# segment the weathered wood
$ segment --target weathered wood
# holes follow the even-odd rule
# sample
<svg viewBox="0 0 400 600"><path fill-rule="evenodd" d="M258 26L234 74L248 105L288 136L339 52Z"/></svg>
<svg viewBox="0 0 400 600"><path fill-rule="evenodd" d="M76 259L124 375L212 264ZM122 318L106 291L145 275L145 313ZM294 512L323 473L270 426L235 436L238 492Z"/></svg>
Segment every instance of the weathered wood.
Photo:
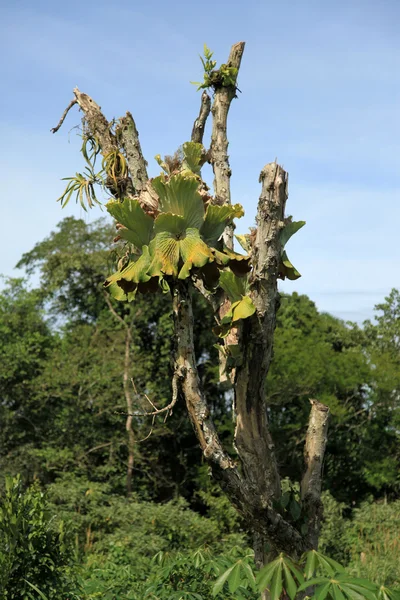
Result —
<svg viewBox="0 0 400 600"><path fill-rule="evenodd" d="M203 139L206 121L210 113L211 107L211 100L206 90L204 90L201 97L201 103L199 115L195 121L193 127L191 137L191 141L198 143L203 143Z"/></svg>
<svg viewBox="0 0 400 600"><path fill-rule="evenodd" d="M260 175L262 186L257 215L257 231L252 246L252 272L250 276L250 295L256 308L256 313L250 318L243 321L240 344L243 355L242 364L237 368L235 386L235 404L236 416L235 445L242 462L245 473L263 499L265 504L280 497L280 480L274 450L274 445L268 428L265 398L265 383L272 357L273 337L279 298L277 286L277 278L281 252L280 235L283 225L284 212L287 196L287 173L278 165L274 163L265 166Z"/></svg>
<svg viewBox="0 0 400 600"><path fill-rule="evenodd" d="M210 464L214 478L218 481L232 503L242 515L250 530L262 534L278 551L285 551L292 555L298 555L306 549L305 542L300 533L277 512L272 507L271 502L265 502L265 497L260 494L258 485L245 469L243 475L239 470L222 445L212 419L199 379L194 349L193 330L193 312L189 283L182 281L175 284L173 292L174 338L176 345L174 371L178 389L185 400L189 416L205 458ZM260 474L261 481L265 475Z"/></svg>
<svg viewBox="0 0 400 600"><path fill-rule="evenodd" d="M236 85L218 87L215 91L214 101L211 109L213 119L210 150L209 154L214 174L214 186L215 202L222 205L231 203L231 196L230 185L231 171L229 163L228 150L227 124L229 108L233 99L236 95ZM245 42L240 42L232 46L229 57L227 62L227 66L236 68L239 71L244 50ZM233 250L233 227L231 226L226 228L223 236L225 245L229 248Z"/></svg>
<svg viewBox="0 0 400 600"><path fill-rule="evenodd" d="M301 482L301 497L304 511L307 518L308 531L307 535L309 542L311 548L317 549L321 523L323 515L323 506L321 500L323 460L327 442L327 435L329 416L329 408L316 400L310 398L311 408L304 452L306 469Z"/></svg>
<svg viewBox="0 0 400 600"><path fill-rule="evenodd" d="M131 113L127 112L125 116L120 118L116 128L116 136L125 152L127 162L135 193L138 194L145 190L148 179L147 167L147 163L143 155L139 139L139 134L135 122Z"/></svg>

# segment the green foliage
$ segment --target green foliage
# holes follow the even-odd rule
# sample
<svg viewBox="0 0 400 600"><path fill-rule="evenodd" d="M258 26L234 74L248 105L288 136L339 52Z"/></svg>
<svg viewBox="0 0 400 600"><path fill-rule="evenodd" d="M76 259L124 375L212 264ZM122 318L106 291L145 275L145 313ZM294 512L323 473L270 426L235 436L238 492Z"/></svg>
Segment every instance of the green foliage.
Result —
<svg viewBox="0 0 400 600"><path fill-rule="evenodd" d="M267 401L269 408L269 420L273 435L278 442L276 446L279 461L283 468L283 475L295 480L302 467L302 446L299 442L299 431L304 431L307 426L310 397L315 397L329 406L331 413L330 425L324 471L326 486L337 499L349 505L353 502L358 502L372 493L379 495L378 489L384 492L389 486L394 494L399 464L399 436L396 421L398 410L393 392L397 388L398 374L390 361L379 363L369 341L358 327L349 325L327 314L319 314L314 304L306 297L295 293L289 297L283 297L277 319L274 348L274 358L267 380Z"/></svg>
<svg viewBox="0 0 400 600"><path fill-rule="evenodd" d="M23 493L20 479L8 477L6 481L5 492L0 505L0 598L15 600L26 600L38 597L32 593L33 589L45 600L69 599L77 590L71 542L63 523L50 518L47 504L38 486L34 486Z"/></svg>
<svg viewBox="0 0 400 600"><path fill-rule="evenodd" d="M101 204L97 198L95 192L95 184L103 184L102 172L96 173L88 167L85 167L83 174L78 172L72 177L61 178L64 181L68 181L67 186L63 193L57 200L61 203L61 207L65 208L74 193L76 194L76 202L79 201L82 208L87 212L86 203L91 209L96 204L100 205Z"/></svg>
<svg viewBox="0 0 400 600"><path fill-rule="evenodd" d="M236 553L244 553L245 539L236 533L230 533L231 524L219 519L219 511L210 518L203 517L188 508L188 504L181 499L163 504L142 501L137 496L127 499L113 493L109 485L92 482L65 474L47 488L53 511L62 517L69 531L75 534L82 558L81 584L88 598L128 599L133 598L167 598L178 592L189 594L202 593L204 598L210 598L216 572L212 564L217 558L230 553L230 549L239 543ZM220 569L227 565L225 561Z"/></svg>
<svg viewBox="0 0 400 600"><path fill-rule="evenodd" d="M227 554L219 555L213 554L208 548L202 548L188 554L178 553L174 556L167 556L159 552L155 557L155 563L159 566L150 578L150 585L145 589L144 598L164 600L172 598L194 600L212 600L217 594L218 598L243 600L247 599L256 600L256 596L249 585L247 580L252 577L252 571L249 563L252 559L251 551L245 558L238 558L241 548L232 548ZM214 578L221 573L225 574L228 565L228 575L221 584ZM241 570L247 570L245 578L239 574ZM220 593L227 579L229 583L220 595Z"/></svg>
<svg viewBox="0 0 400 600"><path fill-rule="evenodd" d="M366 502L353 511L352 519L348 522L342 540L350 551L350 563L348 569L357 576L370 579L382 585L400 588L400 500L392 503L376 503Z"/></svg>
<svg viewBox="0 0 400 600"><path fill-rule="evenodd" d="M294 222L290 219L282 230L280 234L281 248L282 248L281 255L281 263L279 267L279 277L283 279L287 278L291 280L295 280L302 276L300 274L297 270L292 264L288 258L286 251L284 249L286 244L293 235L301 228L305 225L305 221Z"/></svg>
<svg viewBox="0 0 400 600"><path fill-rule="evenodd" d="M95 167L96 159L100 151L100 147L98 143L94 138L84 135L81 152L87 164L84 170L84 174L78 173L73 177L62 178L64 181L68 181L67 187L57 201L60 201L62 209L66 206L74 193L76 194L76 202L80 202L82 209L87 210L85 203L92 209L95 204L100 205L100 203L96 196L95 187L97 185L104 187L105 183L104 178L105 173L104 164L99 172L95 173Z"/></svg>
<svg viewBox="0 0 400 600"><path fill-rule="evenodd" d="M232 564L218 577L213 589L213 595L217 596L224 589L233 593L249 587L261 592L267 589L271 600L278 600L283 597L292 600L303 597L304 593L317 600L328 598L332 600L377 600L383 598L397 598L398 594L395 590L378 585L368 580L354 577L346 571L342 565L316 551L312 550L304 554L298 562L283 554L267 564L254 576L252 562L245 562L247 557Z"/></svg>
<svg viewBox="0 0 400 600"><path fill-rule="evenodd" d="M346 508L345 503L336 500L329 491L323 491L322 497L324 512L322 528L319 540L319 549L325 555L329 556L339 562L346 564L349 562L350 550L346 543L344 543L346 528L348 522L343 515Z"/></svg>
<svg viewBox="0 0 400 600"><path fill-rule="evenodd" d="M204 71L203 82L190 82L198 86L196 90L212 88L214 91L222 87L236 87L236 81L238 72L237 68L223 64L216 70L217 61L212 60L213 54L208 47L204 43L204 58L200 56Z"/></svg>
<svg viewBox="0 0 400 600"><path fill-rule="evenodd" d="M166 173L152 180L152 185L159 198L159 213L155 218L145 213L138 200L126 198L121 202L112 200L106 205L107 210L118 222L119 236L133 245L129 263L105 280L105 285L115 299L132 301L138 291L145 293L156 291L159 285L165 292L169 290L174 279L187 279L194 273L203 279L206 286L214 291L222 270L231 267L234 272L239 269L238 265L242 262L242 277L248 270L249 256L240 255L221 246L219 240L226 226L235 218L244 215L241 205L227 206L208 205L205 209L204 199L200 193L200 181L199 173L203 150L202 145L189 142L183 145L183 160L180 167L171 171L170 162L164 161L159 156L155 157ZM233 322L251 315L255 311L249 297L233 308L232 314L226 316L223 328L230 327Z"/></svg>

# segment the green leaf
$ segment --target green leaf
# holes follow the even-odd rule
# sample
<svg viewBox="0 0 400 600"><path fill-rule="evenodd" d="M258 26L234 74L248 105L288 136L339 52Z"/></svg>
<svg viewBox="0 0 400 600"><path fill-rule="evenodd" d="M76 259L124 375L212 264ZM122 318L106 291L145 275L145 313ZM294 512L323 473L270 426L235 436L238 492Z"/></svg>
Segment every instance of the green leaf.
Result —
<svg viewBox="0 0 400 600"><path fill-rule="evenodd" d="M154 158L167 175L171 174L170 173L170 169L168 164L163 161L160 154L157 154Z"/></svg>
<svg viewBox="0 0 400 600"><path fill-rule="evenodd" d="M281 261L279 269L279 277L282 279L288 278L290 280L295 280L301 277L301 275L293 265L288 258L286 251L283 251L281 257Z"/></svg>
<svg viewBox="0 0 400 600"><path fill-rule="evenodd" d="M283 493L280 500L280 505L284 508L286 508L288 506L290 499L291 495L289 491L287 491Z"/></svg>
<svg viewBox="0 0 400 600"><path fill-rule="evenodd" d="M163 231L157 234L150 244L150 252L152 259L148 272L150 276L157 276L170 275L184 279L189 277L192 267L202 267L207 263L214 260L214 256L212 252L200 237L199 231L194 228L189 228L182 232L175 233L168 231ZM163 217L162 221L170 220L171 229L179 229L182 224L177 215L161 215L157 218ZM180 262L182 259L183 265L179 271Z"/></svg>
<svg viewBox="0 0 400 600"><path fill-rule="evenodd" d="M201 163L204 151L204 147L201 143L189 142L185 142L182 147L184 156L183 167L188 169L194 173L200 175Z"/></svg>
<svg viewBox="0 0 400 600"><path fill-rule="evenodd" d="M300 530L303 536L307 535L308 531L308 525L305 523L303 523L300 528Z"/></svg>
<svg viewBox="0 0 400 600"><path fill-rule="evenodd" d="M255 590L255 577L252 569L250 565L244 562L243 561L242 566L243 570L245 573L247 580L250 584L253 590L254 588Z"/></svg>
<svg viewBox="0 0 400 600"><path fill-rule="evenodd" d="M251 250L250 235L251 234L238 234L240 235L235 235L235 237L243 249L249 254Z"/></svg>
<svg viewBox="0 0 400 600"><path fill-rule="evenodd" d="M278 567L274 573L271 583L270 592L270 596L271 600L279 600L280 596L282 592L283 585L282 578L282 569L283 559L280 557Z"/></svg>
<svg viewBox="0 0 400 600"><path fill-rule="evenodd" d="M325 573L330 576L336 576L336 574L345 571L344 567L337 562L332 559L325 556L320 553L315 551L315 553L318 563L319 568Z"/></svg>
<svg viewBox="0 0 400 600"><path fill-rule="evenodd" d="M186 237L180 241L180 253L184 263L178 276L179 279L186 279L190 274L190 270L194 267L200 268L204 266L209 262L214 260L214 256L210 248L203 242L197 229L188 229L186 232Z"/></svg>
<svg viewBox="0 0 400 600"><path fill-rule="evenodd" d="M128 229L119 229L119 235L123 238L130 242L140 249L145 245L149 244L152 234L154 222L152 218L144 212L137 199L126 198L121 202L114 200L110 200L105 206L110 215L114 217L118 222Z"/></svg>
<svg viewBox="0 0 400 600"><path fill-rule="evenodd" d="M181 216L167 212L158 215L154 222L154 230L155 234L166 232L170 233L176 236L184 235L186 230L186 226L185 219Z"/></svg>
<svg viewBox="0 0 400 600"><path fill-rule="evenodd" d="M219 206L219 205L208 204L203 225L201 227L200 232L203 239L208 245L215 246L218 240L221 236L225 228L233 219L242 217L244 214L243 208L240 204Z"/></svg>
<svg viewBox="0 0 400 600"><path fill-rule="evenodd" d="M293 498L290 504L290 513L294 521L297 521L299 518L301 514L301 507L299 503L294 499Z"/></svg>
<svg viewBox="0 0 400 600"><path fill-rule="evenodd" d="M161 211L175 214L181 216L185 219L186 228L195 228L200 229L203 223L204 217L204 206L203 201L198 191L199 184L197 179L184 177L181 173L170 177L167 182L163 176L152 179L152 185L159 197Z"/></svg>
<svg viewBox="0 0 400 600"><path fill-rule="evenodd" d="M291 222L287 224L286 225L281 231L280 234L280 240L282 248L284 248L289 239L300 229L307 223L304 221L299 221L297 222Z"/></svg>
<svg viewBox="0 0 400 600"><path fill-rule="evenodd" d="M220 325L213 328L213 332L217 335L222 338L226 337L231 329L234 323L241 319L245 319L251 316L256 310L251 298L247 296L243 296L239 301L232 303L230 308L221 320Z"/></svg>
<svg viewBox="0 0 400 600"><path fill-rule="evenodd" d="M325 600L326 596L327 596L331 586L331 582L329 581L323 585L317 587L312 597L316 600Z"/></svg>
<svg viewBox="0 0 400 600"><path fill-rule="evenodd" d="M245 295L239 302L232 304L231 308L232 312L232 322L238 321L238 320L247 318L254 314L256 309L250 297Z"/></svg>
<svg viewBox="0 0 400 600"><path fill-rule="evenodd" d="M259 590L262 591L269 587L270 581L271 581L275 571L278 567L279 563L279 559L276 559L262 568L259 572L256 577L256 582Z"/></svg>
<svg viewBox="0 0 400 600"><path fill-rule="evenodd" d="M45 596L43 592L33 584L28 581L29 580L24 579L25 582L33 589L37 592L42 599L43 600L48 600L47 596Z"/></svg>
<svg viewBox="0 0 400 600"><path fill-rule="evenodd" d="M347 582L342 582L341 586L344 592L354 600L360 600L360 598L366 598L369 600L376 600L376 593L362 586L351 584Z"/></svg>
<svg viewBox="0 0 400 600"><path fill-rule="evenodd" d="M333 596L334 600L345 600L345 597L342 591L337 583L333 582L332 583L332 588Z"/></svg>
<svg viewBox="0 0 400 600"><path fill-rule="evenodd" d="M310 587L315 585L319 585L323 584L330 583L330 579L326 577L316 577L303 582L299 587L297 592L302 591Z"/></svg>
<svg viewBox="0 0 400 600"><path fill-rule="evenodd" d="M234 275L231 271L222 271L220 274L219 283L220 287L225 291L229 298L232 302L236 302L240 300L246 294L247 290L247 279L238 277Z"/></svg>
<svg viewBox="0 0 400 600"><path fill-rule="evenodd" d="M299 583L303 583L304 579L303 575L297 566L289 557L285 557L285 563L293 574L295 575Z"/></svg>
<svg viewBox="0 0 400 600"><path fill-rule="evenodd" d="M220 576L215 583L212 590L212 594L214 597L222 590L225 583L233 570L235 566L236 565L233 565Z"/></svg>
<svg viewBox="0 0 400 600"><path fill-rule="evenodd" d="M340 565L331 559L329 561L332 561L341 567L341 572L336 575L335 574L335 578L346 583L353 585L357 585L372 591L377 591L378 587L376 584L368 580L361 578L354 578L348 575L344 568ZM329 557L325 557L326 561Z"/></svg>
<svg viewBox="0 0 400 600"><path fill-rule="evenodd" d="M104 282L104 287L109 287L111 293L116 300L131 300L135 297L130 295L138 290L142 292L152 291L156 291L158 283L157 279L152 280L151 276L147 272L149 268L151 259L148 246L142 246L143 254L135 261L131 261L124 269L113 274ZM123 290L124 295L122 296L117 287Z"/></svg>
<svg viewBox="0 0 400 600"><path fill-rule="evenodd" d="M151 242L149 247L152 260L148 271L151 276L157 276L161 277L165 275L171 275L177 278L180 254L179 249L179 240L177 240L175 235L167 231L167 232L159 232Z"/></svg>
<svg viewBox="0 0 400 600"><path fill-rule="evenodd" d="M318 552L315 550L311 550L306 553L305 553L304 557L306 558L306 562L304 570L305 577L306 579L310 579L315 573L318 565Z"/></svg>
<svg viewBox="0 0 400 600"><path fill-rule="evenodd" d="M125 293L123 289L119 286L117 282L112 282L114 283L110 283L107 287L110 294L115 300L120 301L126 301L131 302L129 301L135 300L134 299L136 295L136 290L133 290L135 291L129 293Z"/></svg>
<svg viewBox="0 0 400 600"><path fill-rule="evenodd" d="M287 565L283 561L283 566L285 577L285 588L291 600L294 600L295 597L297 592L297 586L289 569Z"/></svg>
<svg viewBox="0 0 400 600"><path fill-rule="evenodd" d="M240 585L241 583L240 573L241 569L241 564L239 560L234 566L234 567L228 579L228 583L229 591L232 593L234 593Z"/></svg>
<svg viewBox="0 0 400 600"><path fill-rule="evenodd" d="M220 251L213 248L213 252L216 259L217 264L224 266L229 266L233 273L239 277L243 277L251 270L250 261L250 257L238 254L225 248L223 252Z"/></svg>

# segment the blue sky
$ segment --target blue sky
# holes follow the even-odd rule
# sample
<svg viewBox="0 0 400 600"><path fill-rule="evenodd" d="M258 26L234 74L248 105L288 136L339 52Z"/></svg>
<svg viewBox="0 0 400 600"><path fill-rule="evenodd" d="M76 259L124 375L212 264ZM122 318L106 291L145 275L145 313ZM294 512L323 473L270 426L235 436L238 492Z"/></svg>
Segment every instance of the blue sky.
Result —
<svg viewBox="0 0 400 600"><path fill-rule="evenodd" d="M129 109L134 115L152 175L159 170L152 157L157 153L170 154L189 137L199 105L199 95L189 81L202 78L199 56L205 41L219 62L225 62L232 42L247 41L238 84L242 92L231 108L229 130L233 201L243 203L247 214L238 225L238 232L253 224L259 191L258 176L263 165L276 159L290 172L288 211L298 220L307 220L307 226L289 242L288 255L304 277L295 282L284 283L281 289L309 294L319 308L345 319L361 321L371 316L373 307L394 287L399 287L400 155L400 39L398 32L400 9L399 1L348 1L212 2L104 2L15 1L2 4L0 34L2 92L0 96L0 158L3 176L0 229L0 273L17 276L14 266L22 254L50 233L61 219L72 214L92 221L102 215L97 208L87 215L72 202L62 211L55 201L64 188L60 179L83 169L76 132L70 130L81 121L77 110L71 110L63 128L54 136L48 130L56 125L76 86L92 96L101 106L108 118L120 117Z"/></svg>

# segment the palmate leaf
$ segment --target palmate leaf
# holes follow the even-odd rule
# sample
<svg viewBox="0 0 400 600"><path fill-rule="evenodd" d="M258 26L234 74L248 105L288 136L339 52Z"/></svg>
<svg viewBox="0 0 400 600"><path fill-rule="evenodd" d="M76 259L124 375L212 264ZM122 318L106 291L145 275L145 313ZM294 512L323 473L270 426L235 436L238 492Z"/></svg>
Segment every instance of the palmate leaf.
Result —
<svg viewBox="0 0 400 600"><path fill-rule="evenodd" d="M239 300L232 303L228 311L221 320L220 324L213 328L213 332L220 337L226 337L230 331L234 323L242 319L245 319L253 315L256 309L250 297L248 296L244 296Z"/></svg>
<svg viewBox="0 0 400 600"><path fill-rule="evenodd" d="M218 250L213 249L217 264L224 266L229 266L233 273L239 277L243 277L251 270L250 261L250 256L242 255L235 252L224 247L224 249L222 252Z"/></svg>
<svg viewBox="0 0 400 600"><path fill-rule="evenodd" d="M203 223L204 217L204 203L198 191L199 183L197 179L184 177L182 174L172 176L167 181L162 175L152 180L152 185L159 197L161 212L170 213L184 217L186 228L193 228L200 229Z"/></svg>
<svg viewBox="0 0 400 600"><path fill-rule="evenodd" d="M231 566L222 573L213 586L212 594L215 598L223 589L226 582L228 584L228 588L231 594L238 593L239 588L246 589L250 586L253 589L255 589L255 580L254 575L250 566L245 560L238 560L235 564Z"/></svg>
<svg viewBox="0 0 400 600"><path fill-rule="evenodd" d="M184 157L183 164L183 170L188 170L192 172L198 176L200 174L202 158L205 150L201 143L191 142L185 142L182 147Z"/></svg>
<svg viewBox="0 0 400 600"><path fill-rule="evenodd" d="M295 280L301 277L301 275L293 265L288 258L287 254L284 248L289 239L300 229L305 225L305 221L300 221L296 222L291 222L287 223L280 233L280 240L282 249L281 258L281 262L279 268L279 277L283 279L287 278L291 280Z"/></svg>
<svg viewBox="0 0 400 600"><path fill-rule="evenodd" d="M148 246L143 246L143 253L136 261L132 261L123 269L113 274L105 281L104 286L109 288L111 294L116 300L125 301L131 301L135 296L137 290L143 293L156 291L158 286L158 278L152 278L147 272L150 266L151 258Z"/></svg>
<svg viewBox="0 0 400 600"><path fill-rule="evenodd" d="M282 248L284 248L289 239L300 229L307 223L304 221L299 221L297 222L291 222L287 223L280 233L280 240Z"/></svg>
<svg viewBox="0 0 400 600"><path fill-rule="evenodd" d="M279 268L279 277L282 279L288 278L290 280L295 280L301 277L301 275L293 265L288 258L286 251L283 251L281 257L281 262Z"/></svg>
<svg viewBox="0 0 400 600"><path fill-rule="evenodd" d="M119 234L122 238L130 242L140 249L145 245L149 244L152 234L154 222L152 218L144 212L137 199L125 198L122 202L111 200L106 205L107 211L116 219L118 223L122 224L127 229L120 229Z"/></svg>
<svg viewBox="0 0 400 600"><path fill-rule="evenodd" d="M251 250L250 235L251 234L237 234L239 235L235 235L235 237L241 246L245 251L245 252L249 254Z"/></svg>
<svg viewBox="0 0 400 600"><path fill-rule="evenodd" d="M306 560L305 565L304 572L307 579L311 578L317 572L329 576L333 576L338 573L345 572L344 567L334 560L322 554L315 550L309 550L302 558Z"/></svg>
<svg viewBox="0 0 400 600"><path fill-rule="evenodd" d="M393 590L384 586L380 586L378 594L378 599L381 600L400 600L400 590Z"/></svg>
<svg viewBox="0 0 400 600"><path fill-rule="evenodd" d="M332 600L377 600L378 588L375 584L363 579L353 578L343 571L330 577L318 577L307 580L298 587L298 593L312 587L316 587L313 596L318 600L323 600L328 597Z"/></svg>
<svg viewBox="0 0 400 600"><path fill-rule="evenodd" d="M237 277L233 272L229 271L222 271L220 275L219 282L220 287L226 292L229 298L232 302L236 302L246 295L248 291L248 283L247 278Z"/></svg>
<svg viewBox="0 0 400 600"><path fill-rule="evenodd" d="M150 276L161 276L168 275L184 279L188 278L192 267L202 267L207 263L214 260L213 254L210 248L203 242L197 229L191 228L176 233L176 225L183 225L176 217L176 215L170 215L173 231L162 231L155 236L150 245L150 252L152 259L148 272Z"/></svg>
<svg viewBox="0 0 400 600"><path fill-rule="evenodd" d="M244 210L240 204L219 206L210 204L207 208L203 225L201 227L200 232L203 239L209 246L215 246L222 234L226 226L235 218L241 218L244 214Z"/></svg>
<svg viewBox="0 0 400 600"><path fill-rule="evenodd" d="M260 592L268 588L272 600L278 600L284 588L290 600L294 600L297 592L299 583L303 583L304 579L298 568L289 557L282 554L279 557L261 569L256 578L257 587Z"/></svg>

